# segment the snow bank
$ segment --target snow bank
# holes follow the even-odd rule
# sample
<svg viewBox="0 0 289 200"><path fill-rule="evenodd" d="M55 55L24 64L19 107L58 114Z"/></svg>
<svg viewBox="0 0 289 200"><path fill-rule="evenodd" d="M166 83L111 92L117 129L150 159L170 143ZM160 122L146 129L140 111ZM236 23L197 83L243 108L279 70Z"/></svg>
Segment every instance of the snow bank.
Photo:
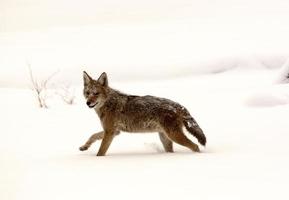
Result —
<svg viewBox="0 0 289 200"><path fill-rule="evenodd" d="M289 83L289 59L287 59L287 60L282 66L279 72L277 77L276 78L275 83Z"/></svg>
<svg viewBox="0 0 289 200"><path fill-rule="evenodd" d="M276 199L284 200L288 199L289 136L288 131L289 105L285 104L268 108L262 106L257 109L245 105L243 99L259 91L265 91L274 96L285 89L279 85L268 88L275 74L270 70L243 71L233 70L225 73L197 75L190 77L159 81L115 82L112 78L110 82L115 88L134 94L149 94L173 99L186 106L206 134L208 142L202 153L198 154L178 145L174 145L176 153L165 153L156 134L129 134L123 133L115 138L105 157L96 157L95 155L100 143L96 142L87 152L79 152L78 147L83 144L91 134L101 129L98 119L93 110L87 108L80 90L76 90L77 102L71 106L55 105L52 100L50 109L39 109L31 91L20 89L0 89L1 130L0 135L0 199L6 200L67 199L73 200L82 198L113 199L138 199L142 200L153 199L217 199ZM265 99L272 97L256 95L262 100L256 102L257 105L264 104Z"/></svg>
<svg viewBox="0 0 289 200"><path fill-rule="evenodd" d="M209 3L205 1L190 1L184 0L176 1L153 1L137 2L126 0L121 3L117 1L87 1L83 3L71 2L67 0L36 1L31 0L25 5L15 0L14 3L5 2L0 8L2 23L0 35L0 86L16 86L23 87L29 82L28 77L27 62L30 63L36 75L41 79L59 69L62 74L57 81L66 81L66 83L79 84L81 80L81 73L84 69L95 75L105 71L116 80L124 81L129 80L146 80L165 79L200 73L215 73L222 72L235 68L279 68L288 56L288 47L286 43L289 33L288 22L289 16L288 3L280 0L263 2L244 0L231 1L221 0L217 3Z"/></svg>
<svg viewBox="0 0 289 200"><path fill-rule="evenodd" d="M250 106L261 107L267 107L278 106L282 105L289 104L289 94L287 91L287 94L278 94L264 93L256 94L248 99L246 102L246 104Z"/></svg>

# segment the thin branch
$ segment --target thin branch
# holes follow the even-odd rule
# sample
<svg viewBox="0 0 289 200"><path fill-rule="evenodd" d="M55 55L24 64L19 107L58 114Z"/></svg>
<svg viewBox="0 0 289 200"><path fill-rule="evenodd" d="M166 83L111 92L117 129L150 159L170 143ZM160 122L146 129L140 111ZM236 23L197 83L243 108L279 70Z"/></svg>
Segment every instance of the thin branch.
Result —
<svg viewBox="0 0 289 200"><path fill-rule="evenodd" d="M46 90L48 82L58 73L59 73L59 70L56 71L46 78L42 83L42 88L45 88Z"/></svg>
<svg viewBox="0 0 289 200"><path fill-rule="evenodd" d="M39 82L35 77L32 70L31 65L31 64L27 62L28 67L29 71L30 78L32 85L33 89L36 93L37 95L37 99L40 107L43 108L48 108L46 101L47 97L44 95L43 94L47 89L47 85L50 81L59 71L60 70L58 70L50 75L50 76L40 83Z"/></svg>
<svg viewBox="0 0 289 200"><path fill-rule="evenodd" d="M75 89L71 89L73 90L69 89L72 87L68 86L62 86L61 89L61 91L56 93L61 97L64 102L70 105L74 104L75 100Z"/></svg>

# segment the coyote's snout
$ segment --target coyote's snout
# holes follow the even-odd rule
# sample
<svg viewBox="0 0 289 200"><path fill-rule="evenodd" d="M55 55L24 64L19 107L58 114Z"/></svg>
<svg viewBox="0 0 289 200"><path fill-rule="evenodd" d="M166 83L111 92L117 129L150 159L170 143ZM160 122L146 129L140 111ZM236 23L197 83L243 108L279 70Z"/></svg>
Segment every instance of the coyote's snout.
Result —
<svg viewBox="0 0 289 200"><path fill-rule="evenodd" d="M100 148L97 154L99 156L104 156L110 145L114 137L120 133L120 131L131 132L158 132L161 141L166 152L173 152L173 142L174 142L187 147L193 151L198 152L200 151L198 145L187 138L183 132L183 127L185 127L188 131L190 133L197 138L200 144L205 145L206 143L206 138L202 130L194 119L190 114L187 109L179 104L168 99L151 96L142 96L128 95L120 92L109 87L106 72L102 73L98 80L94 80L85 72L83 72L84 86L84 90L83 91L87 106L94 109L100 118L103 129L103 131L93 134L84 145L80 147L81 151L87 150L96 140L102 140Z"/></svg>

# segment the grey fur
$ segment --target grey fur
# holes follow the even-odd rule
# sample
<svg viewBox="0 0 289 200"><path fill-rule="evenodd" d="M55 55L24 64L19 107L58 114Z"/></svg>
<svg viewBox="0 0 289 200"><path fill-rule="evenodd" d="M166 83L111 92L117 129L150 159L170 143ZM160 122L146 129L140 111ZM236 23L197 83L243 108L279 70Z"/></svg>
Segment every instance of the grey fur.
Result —
<svg viewBox="0 0 289 200"><path fill-rule="evenodd" d="M84 95L87 101L87 105L95 110L101 121L102 125L104 131L92 136L79 150L85 150L90 147L91 144L98 139L102 139L102 143L97 155L101 156L105 154L115 135L121 131L130 132L159 132L161 141L164 147L167 152L173 152L172 141L185 146L194 151L199 151L198 146L188 139L183 133L182 128L185 126L188 131L197 138L202 145L206 145L206 138L203 132L197 123L191 116L187 109L175 102L168 99L151 96L142 96L128 95L111 88L108 85L108 79L106 73L102 73L102 74L97 81L92 79L85 71L84 74Z"/></svg>

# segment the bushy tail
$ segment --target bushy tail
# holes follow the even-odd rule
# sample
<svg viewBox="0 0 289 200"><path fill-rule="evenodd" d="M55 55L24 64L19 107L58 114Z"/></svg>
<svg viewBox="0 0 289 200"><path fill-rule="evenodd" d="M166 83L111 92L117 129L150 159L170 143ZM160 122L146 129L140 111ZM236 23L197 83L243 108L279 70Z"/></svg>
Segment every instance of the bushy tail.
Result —
<svg viewBox="0 0 289 200"><path fill-rule="evenodd" d="M203 132L202 130L194 119L194 118L190 116L186 118L184 118L183 123L189 133L190 133L197 138L198 142L204 146L206 145L206 137Z"/></svg>

